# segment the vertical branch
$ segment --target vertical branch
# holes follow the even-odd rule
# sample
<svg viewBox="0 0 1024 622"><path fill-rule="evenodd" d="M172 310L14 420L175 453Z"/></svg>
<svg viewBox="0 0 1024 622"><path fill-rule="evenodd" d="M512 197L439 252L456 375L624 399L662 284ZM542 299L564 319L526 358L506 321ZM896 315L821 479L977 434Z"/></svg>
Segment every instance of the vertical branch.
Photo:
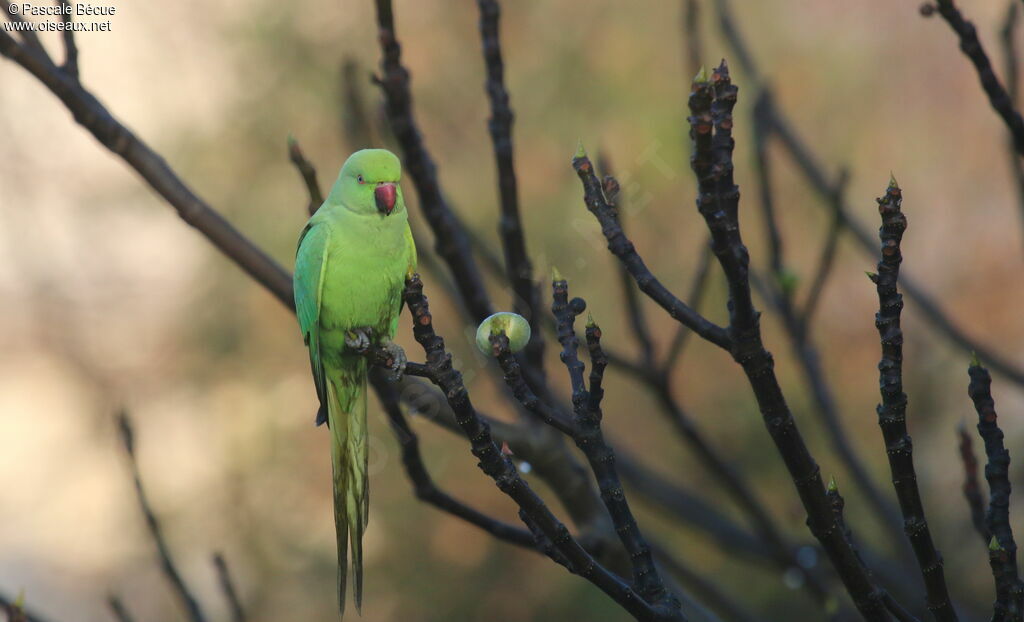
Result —
<svg viewBox="0 0 1024 622"><path fill-rule="evenodd" d="M1006 82L1006 88L1011 101L1016 107L1019 103L1019 72L1018 49L1016 40L1020 9L1019 0L1008 0L1007 12L1001 32L1004 62L1004 70ZM1024 167L1014 145L1012 139L1008 143L1008 161L1016 186L1018 197L1018 207L1021 212L1022 219L1024 219Z"/></svg>
<svg viewBox="0 0 1024 622"><path fill-rule="evenodd" d="M121 412L117 418L122 443L129 459L129 467L133 478L138 502L145 518L146 524L157 550L165 577L181 603L189 619L193 622L205 622L206 619L196 599L184 582L172 558L169 547L163 535L162 529L145 493L136 459L133 428L126 412Z"/></svg>
<svg viewBox="0 0 1024 622"><path fill-rule="evenodd" d="M978 431L984 442L986 456L985 477L989 484L990 498L985 520L988 530L992 535L990 546L990 558L996 584L996 602L994 606L993 622L1005 620L1020 620L1024 612L1021 601L1024 587L1018 576L1016 557L1017 549L1009 520L1009 500L1011 492L1009 477L1010 456L1003 443L1003 431L999 428L991 390L991 377L987 369L974 360L968 370L970 380L968 392L979 418Z"/></svg>
<svg viewBox="0 0 1024 622"><path fill-rule="evenodd" d="M942 559L933 542L920 495L913 460L913 448L906 424L907 397L903 390L902 372L903 358L903 335L900 322L903 303L897 284L902 257L900 245L908 221L901 211L902 193L893 177L884 196L878 202L882 223L880 230L881 252L877 275L873 275L879 300L879 310L874 321L881 340L882 358L879 364L881 401L877 408L878 422L884 438L893 484L904 520L904 529L918 562L927 592L928 607L938 621L952 622L958 619L951 602L945 580Z"/></svg>
<svg viewBox="0 0 1024 622"><path fill-rule="evenodd" d="M986 544L990 541L991 535L985 522L985 505L978 477L978 463L973 448L971 438L967 431L966 426L961 423L957 428L959 453L964 471L964 483L961 487L969 508L973 525Z"/></svg>
<svg viewBox="0 0 1024 622"><path fill-rule="evenodd" d="M512 131L514 115L509 102L509 96L504 84L504 71L499 30L500 8L497 0L478 0L480 15L479 27L487 76L485 85L492 111L488 126L493 146L497 172L500 207L499 229L505 260L505 273L514 295L513 309L528 320L531 326L531 337L526 350L527 359L535 370L541 370L543 363L543 336L539 300L539 288L533 280L533 271L528 254L520 214L518 190L514 164Z"/></svg>
<svg viewBox="0 0 1024 622"><path fill-rule="evenodd" d="M401 47L397 39L391 0L375 0L377 15L379 42L382 50L381 75L376 80L385 95L385 108L392 131L402 151L404 167L412 179L420 200L420 206L435 236L437 253L446 263L454 278L462 300L474 320L479 322L492 313L491 304L465 232L454 216L440 188L435 163L427 151L413 114L409 72L401 63Z"/></svg>

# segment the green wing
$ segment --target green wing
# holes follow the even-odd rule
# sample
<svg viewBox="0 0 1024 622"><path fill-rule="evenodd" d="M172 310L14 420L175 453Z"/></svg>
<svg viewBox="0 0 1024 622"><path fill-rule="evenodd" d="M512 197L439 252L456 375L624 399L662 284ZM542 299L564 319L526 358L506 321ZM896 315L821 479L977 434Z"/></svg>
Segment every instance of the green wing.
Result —
<svg viewBox="0 0 1024 622"><path fill-rule="evenodd" d="M329 226L310 222L302 232L298 243L295 274L293 278L293 290L297 315L304 341L308 348L312 373L321 407L317 417L318 425L326 420L326 410L327 396L325 372L320 356L320 313L325 267L328 260L328 242L330 235Z"/></svg>

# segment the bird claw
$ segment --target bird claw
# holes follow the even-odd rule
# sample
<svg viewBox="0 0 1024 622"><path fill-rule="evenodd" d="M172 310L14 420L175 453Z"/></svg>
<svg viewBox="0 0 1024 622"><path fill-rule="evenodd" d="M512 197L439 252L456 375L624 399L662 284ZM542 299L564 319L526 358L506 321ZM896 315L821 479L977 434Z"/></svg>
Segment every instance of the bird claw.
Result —
<svg viewBox="0 0 1024 622"><path fill-rule="evenodd" d="M345 345L358 353L363 354L370 348L371 343L371 334L372 330L368 327L358 327L346 331L345 338Z"/></svg>
<svg viewBox="0 0 1024 622"><path fill-rule="evenodd" d="M386 377L389 382L397 382L401 380L404 374L407 363L407 357L402 347L390 341L385 343L381 347L388 355L388 373Z"/></svg>

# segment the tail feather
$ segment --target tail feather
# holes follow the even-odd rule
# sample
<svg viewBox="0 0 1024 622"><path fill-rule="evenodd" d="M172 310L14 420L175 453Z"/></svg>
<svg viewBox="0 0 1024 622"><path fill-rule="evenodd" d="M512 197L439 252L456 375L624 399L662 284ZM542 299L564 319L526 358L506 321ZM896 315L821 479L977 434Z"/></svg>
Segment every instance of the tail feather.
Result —
<svg viewBox="0 0 1024 622"><path fill-rule="evenodd" d="M329 382L328 418L332 437L332 465L336 532L338 559L338 595L340 613L344 614L348 573L348 548L351 548L352 581L356 610L361 612L363 577L363 555L362 540L368 521L368 501L367 387L365 365L352 374L344 374L344 378L336 377Z"/></svg>

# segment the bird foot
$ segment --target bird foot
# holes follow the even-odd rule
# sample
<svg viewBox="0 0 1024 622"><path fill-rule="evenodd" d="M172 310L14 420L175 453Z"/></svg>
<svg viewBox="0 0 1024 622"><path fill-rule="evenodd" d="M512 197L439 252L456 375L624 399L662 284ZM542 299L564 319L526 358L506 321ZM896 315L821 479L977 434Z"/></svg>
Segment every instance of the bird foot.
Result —
<svg viewBox="0 0 1024 622"><path fill-rule="evenodd" d="M392 342L388 341L380 346L387 354L387 363L386 368L388 371L386 378L389 382L397 382L401 380L405 372L407 361L407 357L403 348Z"/></svg>
<svg viewBox="0 0 1024 622"><path fill-rule="evenodd" d="M372 329L368 327L357 327L346 331L345 338L345 345L359 354L365 354L369 349L372 342Z"/></svg>

